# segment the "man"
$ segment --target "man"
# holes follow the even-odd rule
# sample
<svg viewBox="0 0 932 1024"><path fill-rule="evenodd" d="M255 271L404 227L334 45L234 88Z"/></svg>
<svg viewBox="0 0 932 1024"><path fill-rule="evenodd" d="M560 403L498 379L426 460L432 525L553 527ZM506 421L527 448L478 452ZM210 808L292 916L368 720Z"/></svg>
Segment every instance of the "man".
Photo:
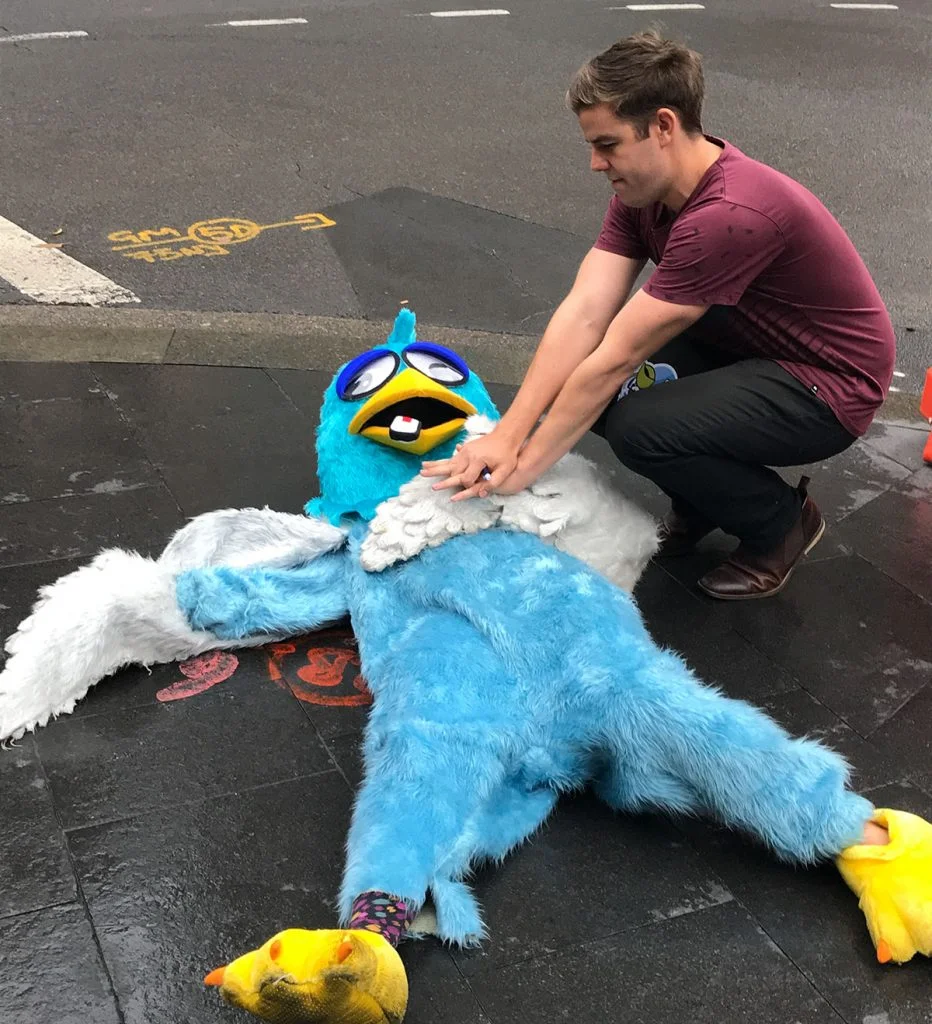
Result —
<svg viewBox="0 0 932 1024"><path fill-rule="evenodd" d="M700 55L651 31L621 40L578 70L566 96L591 149L591 169L606 175L614 192L599 237L579 268L575 284L552 318L516 397L494 432L463 447L452 460L424 464L424 474L446 478L434 486L459 489L453 500L525 488L592 428L605 437L623 464L653 481L671 498L672 508L662 525L662 555L682 554L717 527L741 542L728 560L702 577L698 586L712 597L731 600L769 597L782 590L797 564L822 536L825 521L802 482L791 488L771 467L819 462L846 449L867 429L890 387L896 344L889 315L864 263L838 222L805 187L702 131L703 74ZM647 259L657 266L641 290L628 297Z"/></svg>

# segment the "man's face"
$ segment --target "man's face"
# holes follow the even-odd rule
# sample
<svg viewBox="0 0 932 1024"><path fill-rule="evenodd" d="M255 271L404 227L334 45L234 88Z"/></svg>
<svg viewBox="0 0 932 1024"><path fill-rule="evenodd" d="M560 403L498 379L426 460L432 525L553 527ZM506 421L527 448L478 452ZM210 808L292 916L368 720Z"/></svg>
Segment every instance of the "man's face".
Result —
<svg viewBox="0 0 932 1024"><path fill-rule="evenodd" d="M646 138L640 139L633 124L617 118L607 104L601 104L581 111L578 117L583 134L591 149L590 167L593 171L606 174L613 190L625 205L637 208L645 207L660 200L669 190L671 175L666 152L660 141L656 123L651 125L650 132Z"/></svg>

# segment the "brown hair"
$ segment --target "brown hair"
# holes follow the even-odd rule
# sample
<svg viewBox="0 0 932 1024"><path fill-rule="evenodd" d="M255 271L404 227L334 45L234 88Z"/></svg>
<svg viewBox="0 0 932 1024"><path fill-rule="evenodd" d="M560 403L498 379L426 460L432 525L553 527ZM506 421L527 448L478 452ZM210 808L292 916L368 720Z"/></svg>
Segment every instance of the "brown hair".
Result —
<svg viewBox="0 0 932 1024"><path fill-rule="evenodd" d="M646 137L651 122L658 108L667 107L676 111L685 131L690 134L702 133L701 119L704 85L701 56L680 43L665 39L654 29L621 39L608 49L591 59L577 71L566 94L567 105L576 113L599 104L608 104L618 118L632 123L640 138Z"/></svg>

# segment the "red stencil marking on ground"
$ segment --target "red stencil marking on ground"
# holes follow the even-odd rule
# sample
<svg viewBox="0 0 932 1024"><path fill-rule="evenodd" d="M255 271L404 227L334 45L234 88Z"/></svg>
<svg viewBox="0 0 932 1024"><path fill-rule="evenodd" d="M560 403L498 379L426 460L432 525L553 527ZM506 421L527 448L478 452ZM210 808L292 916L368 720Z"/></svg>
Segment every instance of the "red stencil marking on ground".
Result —
<svg viewBox="0 0 932 1024"><path fill-rule="evenodd" d="M364 680L359 673L359 657L352 634L345 631L332 630L310 635L296 643L289 642L272 644L267 647L269 676L277 685L289 688L299 700L316 705L349 707L370 705L373 700Z"/></svg>
<svg viewBox="0 0 932 1024"><path fill-rule="evenodd" d="M156 699L163 702L188 698L205 691L231 677L239 666L238 658L233 654L222 651L213 651L188 660L179 665L179 669L185 678L177 681L157 692Z"/></svg>

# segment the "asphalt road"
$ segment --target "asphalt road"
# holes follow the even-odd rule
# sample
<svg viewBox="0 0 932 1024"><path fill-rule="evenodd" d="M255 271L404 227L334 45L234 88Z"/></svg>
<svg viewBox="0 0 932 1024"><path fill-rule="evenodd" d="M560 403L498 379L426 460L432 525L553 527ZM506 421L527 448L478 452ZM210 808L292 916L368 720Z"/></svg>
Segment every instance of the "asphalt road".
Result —
<svg viewBox="0 0 932 1024"><path fill-rule="evenodd" d="M591 173L575 119L562 108L563 89L576 66L619 36L656 21L704 53L707 73L706 129L801 180L818 194L848 230L875 275L901 336L900 383L910 387L932 359L932 221L928 111L932 108L932 4L927 0L900 0L898 10L839 10L820 0L708 0L704 10L637 12L587 0L501 0L505 16L437 18L427 12L460 6L449 0L310 3L254 0L248 5L207 0L5 0L0 35L83 30L87 37L0 42L0 215L137 294L145 307L309 313L359 317L390 316L404 299L431 323L530 334L542 329L599 226L608 196L606 183ZM238 28L219 23L242 18L304 18L307 23ZM0 303L31 300L0 281Z"/></svg>

